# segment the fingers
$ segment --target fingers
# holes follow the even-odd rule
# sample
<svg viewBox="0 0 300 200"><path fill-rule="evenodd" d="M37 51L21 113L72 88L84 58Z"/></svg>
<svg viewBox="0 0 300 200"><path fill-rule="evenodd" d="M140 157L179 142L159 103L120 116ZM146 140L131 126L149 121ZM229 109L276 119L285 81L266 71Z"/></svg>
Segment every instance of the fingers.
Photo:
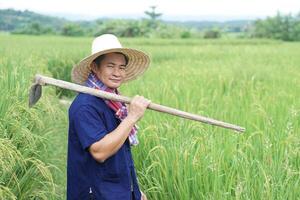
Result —
<svg viewBox="0 0 300 200"><path fill-rule="evenodd" d="M146 98L142 96L136 95L132 100L132 102L137 103L140 105L142 105L144 107L148 107L151 102L151 100L147 99Z"/></svg>
<svg viewBox="0 0 300 200"><path fill-rule="evenodd" d="M128 114L133 120L137 121L141 118L142 118L146 109L149 105L151 102L151 101L147 99L142 96L136 95L131 101L129 108L129 112Z"/></svg>

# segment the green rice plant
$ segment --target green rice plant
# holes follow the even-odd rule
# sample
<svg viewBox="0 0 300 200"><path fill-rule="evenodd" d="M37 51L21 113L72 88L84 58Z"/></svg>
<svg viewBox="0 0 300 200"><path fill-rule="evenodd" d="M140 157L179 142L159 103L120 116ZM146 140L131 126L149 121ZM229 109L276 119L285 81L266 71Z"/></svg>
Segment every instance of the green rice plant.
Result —
<svg viewBox="0 0 300 200"><path fill-rule="evenodd" d="M28 109L28 89L31 83L32 77L35 71L46 72L45 62L34 53L25 51L25 47L22 49L14 48L14 44L21 41L26 44L26 40L17 36L13 42L4 37L0 37L1 43L5 49L9 46L5 44L9 42L13 47L4 50L0 62L0 84L1 88L0 105L0 173L0 199L57 199L56 185L53 179L54 166L53 168L50 162L46 163L47 151L46 146L47 124L55 128L54 124L63 117L61 114L57 101L52 90L43 94L53 101L49 104L43 104L37 109Z"/></svg>
<svg viewBox="0 0 300 200"><path fill-rule="evenodd" d="M299 184L299 119L300 106L298 101L300 92L299 83L299 58L296 54L299 50L299 45L292 43L264 42L260 44L255 41L240 41L217 41L213 43L207 43L200 41L183 45L170 47L173 41L165 40L168 44L157 47L149 45L148 47L152 53L153 63L151 67L144 77L124 88L125 92L133 94L137 93L142 94L156 102L242 125L248 129L244 135L236 135L229 131L204 125L198 125L161 114L157 114L150 111L141 122L141 146L134 150L141 185L151 198L157 199L297 199L300 195L298 190Z"/></svg>
<svg viewBox="0 0 300 200"><path fill-rule="evenodd" d="M65 57L62 57L58 58L49 58L48 63L48 68L51 73L53 78L54 78L71 82L71 75L70 71L71 71L74 64L74 59L66 60L66 58ZM70 97L75 96L75 94L73 91L67 90L61 88L57 88L56 91L59 97L65 96Z"/></svg>
<svg viewBox="0 0 300 200"><path fill-rule="evenodd" d="M141 49L149 53L152 61L151 66L144 76L123 86L121 90L122 94L130 96L137 94L143 95L154 102L233 123L246 127L247 131L243 134L237 134L231 131L151 111L147 111L143 119L139 122L140 130L139 134L140 145L132 149L140 185L150 199L299 199L300 195L300 128L300 70L299 43L291 43L268 40L226 39L212 40L190 39L159 39L121 38L124 46ZM0 35L1 51L0 66L0 83L3 93L0 97L0 197L4 199L29 199L40 198L65 199L66 174L67 118L67 108L58 103L55 88L45 88L40 102L32 109L27 108L27 93L31 77L36 73L49 74L65 80L69 79L68 70L80 59L90 54L90 44L92 38L41 37Z"/></svg>

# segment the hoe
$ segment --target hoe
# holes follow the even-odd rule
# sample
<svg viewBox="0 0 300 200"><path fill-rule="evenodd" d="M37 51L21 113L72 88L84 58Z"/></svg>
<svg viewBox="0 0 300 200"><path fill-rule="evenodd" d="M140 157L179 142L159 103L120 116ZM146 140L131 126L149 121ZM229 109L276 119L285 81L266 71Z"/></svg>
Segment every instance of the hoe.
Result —
<svg viewBox="0 0 300 200"><path fill-rule="evenodd" d="M103 91L98 90L84 86L64 81L44 76L36 74L34 82L30 89L29 98L29 107L32 107L40 98L42 94L42 86L51 85L70 90L82 93L86 93L92 95L102 98L125 103L130 105L131 98ZM224 128L231 129L238 132L244 132L245 128L235 125L210 118L190 113L179 110L165 106L154 103L151 102L147 108L153 110L160 112L166 113L184 118L201 122L216 126L222 127Z"/></svg>

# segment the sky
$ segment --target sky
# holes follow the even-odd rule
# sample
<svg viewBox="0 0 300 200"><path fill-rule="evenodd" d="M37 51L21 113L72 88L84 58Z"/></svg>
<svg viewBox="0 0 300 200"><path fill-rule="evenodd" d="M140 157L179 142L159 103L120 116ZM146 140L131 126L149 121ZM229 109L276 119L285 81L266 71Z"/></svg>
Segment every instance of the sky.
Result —
<svg viewBox="0 0 300 200"><path fill-rule="evenodd" d="M12 8L18 10L25 10L25 9L43 14L46 14L76 20L90 20L103 17L114 18L138 18L145 17L144 11L149 9L150 6L157 6L157 12L162 13L162 19L167 20L177 20L181 21L192 20L211 20L222 21L238 19L252 19L263 18L267 16L274 16L278 11L284 14L296 14L300 13L300 0L122 0L51 0L0 0L0 9Z"/></svg>

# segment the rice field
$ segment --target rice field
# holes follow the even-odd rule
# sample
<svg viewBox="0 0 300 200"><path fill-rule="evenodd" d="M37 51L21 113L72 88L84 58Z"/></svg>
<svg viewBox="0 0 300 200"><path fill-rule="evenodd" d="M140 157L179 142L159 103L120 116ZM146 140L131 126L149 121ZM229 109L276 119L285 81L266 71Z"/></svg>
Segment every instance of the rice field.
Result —
<svg viewBox="0 0 300 200"><path fill-rule="evenodd" d="M148 110L139 125L140 145L132 149L141 188L147 195L149 199L176 199L180 200L219 199L300 199L300 43L292 43L268 40L224 39L212 40L190 39L162 39L122 38L123 46L141 49L149 53L152 61L151 66L144 76L121 87L122 94L132 96L136 94L143 95L154 102L209 117L240 125L247 128L245 134L238 134L232 131ZM73 64L90 53L90 44L93 38L72 38L53 36L13 36L0 33L0 84L2 91L0 97L0 199L65 199L66 176L67 134L68 129L67 106L60 103L60 98L72 99L75 94L48 86L43 88L43 96L34 108L28 109L28 92L33 76L38 73L70 81L69 73Z"/></svg>

